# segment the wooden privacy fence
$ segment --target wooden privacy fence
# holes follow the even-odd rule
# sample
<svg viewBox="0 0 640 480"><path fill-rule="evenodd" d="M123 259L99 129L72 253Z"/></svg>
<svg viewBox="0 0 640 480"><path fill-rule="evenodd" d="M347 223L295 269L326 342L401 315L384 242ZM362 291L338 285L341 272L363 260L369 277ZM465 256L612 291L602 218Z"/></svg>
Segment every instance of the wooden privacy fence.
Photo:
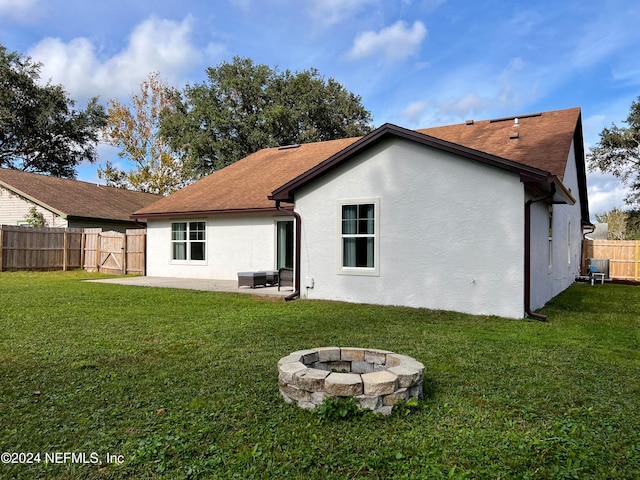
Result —
<svg viewBox="0 0 640 480"><path fill-rule="evenodd" d="M587 267L586 263L588 258L609 259L609 276L614 279L636 281L640 281L640 241L631 240L627 241L619 240L583 240L583 271L586 272Z"/></svg>
<svg viewBox="0 0 640 480"><path fill-rule="evenodd" d="M84 269L90 271L98 271L111 274L145 274L146 238L146 229L131 229L123 233L111 231L104 232L100 229L44 228L37 228L1 225L0 230L0 271L31 270L57 270Z"/></svg>

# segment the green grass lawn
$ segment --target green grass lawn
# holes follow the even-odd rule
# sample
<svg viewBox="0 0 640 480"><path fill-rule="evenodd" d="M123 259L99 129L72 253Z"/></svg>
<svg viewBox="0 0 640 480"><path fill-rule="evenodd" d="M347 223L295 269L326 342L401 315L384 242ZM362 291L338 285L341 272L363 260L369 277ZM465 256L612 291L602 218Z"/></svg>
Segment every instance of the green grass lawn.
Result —
<svg viewBox="0 0 640 480"><path fill-rule="evenodd" d="M640 479L640 286L576 284L545 307L549 322L511 320L433 311L315 301L290 302L247 295L124 286L81 282L98 275L81 272L51 273L5 273L0 273L0 452L40 453L40 464L0 464L0 478L50 478L73 479L114 478L369 478L378 479L403 478L571 478ZM425 364L425 399L415 408L398 408L388 418L367 413L337 420L284 403L278 391L276 362L293 350L329 345L383 348L411 356ZM46 453L60 463L44 462ZM86 454L72 459L61 454Z"/></svg>

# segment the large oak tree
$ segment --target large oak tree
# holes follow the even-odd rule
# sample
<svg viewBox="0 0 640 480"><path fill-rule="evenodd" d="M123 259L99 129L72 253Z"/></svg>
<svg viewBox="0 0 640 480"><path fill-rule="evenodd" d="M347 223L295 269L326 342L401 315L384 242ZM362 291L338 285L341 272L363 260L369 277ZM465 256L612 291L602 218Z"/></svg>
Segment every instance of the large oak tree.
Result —
<svg viewBox="0 0 640 480"><path fill-rule="evenodd" d="M255 64L251 59L235 57L231 63L225 62L214 68L207 69L207 78L203 83L186 86L183 91L174 95L171 108L161 119L161 134L177 149L185 149L190 167L199 175L204 175L224 167L262 148L343 138L363 135L371 131L371 114L362 106L360 97L350 92L334 79L326 79L314 69L293 73L288 70L283 72L262 64Z"/></svg>
<svg viewBox="0 0 640 480"><path fill-rule="evenodd" d="M614 124L609 128L604 128L600 134L599 142L591 148L588 158L589 167L592 171L599 170L605 173L610 173L617 177L625 184L629 186L629 193L625 201L631 205L640 206L640 96L637 101L632 102L629 114L625 122L627 127L619 127Z"/></svg>
<svg viewBox="0 0 640 480"><path fill-rule="evenodd" d="M96 98L91 99L84 110L76 110L74 101L69 97L62 86L49 83L42 85L38 83L40 76L40 64L16 52L10 52L0 44L0 167L4 167L68 178L75 178L76 168L83 161L94 162L97 156L96 148L101 128L105 125L106 115L103 107L99 105Z"/></svg>

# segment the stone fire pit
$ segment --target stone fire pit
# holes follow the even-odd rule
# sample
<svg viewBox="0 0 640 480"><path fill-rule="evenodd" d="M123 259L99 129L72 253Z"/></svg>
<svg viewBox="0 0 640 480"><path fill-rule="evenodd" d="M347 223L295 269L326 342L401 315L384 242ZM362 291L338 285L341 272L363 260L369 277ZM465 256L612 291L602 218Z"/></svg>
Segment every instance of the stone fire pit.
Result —
<svg viewBox="0 0 640 480"><path fill-rule="evenodd" d="M384 350L363 348L341 347L321 347L313 349L296 351L280 359L278 363L280 393L288 403L296 402L302 408L313 409L324 401L326 396L343 397L353 397L362 409L368 409L385 415L390 414L394 405L412 398L422 398L424 365L410 357Z"/></svg>

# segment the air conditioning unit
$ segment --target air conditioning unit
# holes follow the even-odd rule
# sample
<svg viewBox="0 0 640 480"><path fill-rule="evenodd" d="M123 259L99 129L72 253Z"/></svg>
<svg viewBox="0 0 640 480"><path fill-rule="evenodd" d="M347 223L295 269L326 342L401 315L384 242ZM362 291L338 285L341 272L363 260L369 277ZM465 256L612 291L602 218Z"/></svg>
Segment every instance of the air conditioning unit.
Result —
<svg viewBox="0 0 640 480"><path fill-rule="evenodd" d="M587 258L586 260L587 270L589 270L589 266L594 266L596 269L591 268L592 273L604 273L606 279L610 278L609 271L610 273L609 266L610 268L609 259Z"/></svg>

